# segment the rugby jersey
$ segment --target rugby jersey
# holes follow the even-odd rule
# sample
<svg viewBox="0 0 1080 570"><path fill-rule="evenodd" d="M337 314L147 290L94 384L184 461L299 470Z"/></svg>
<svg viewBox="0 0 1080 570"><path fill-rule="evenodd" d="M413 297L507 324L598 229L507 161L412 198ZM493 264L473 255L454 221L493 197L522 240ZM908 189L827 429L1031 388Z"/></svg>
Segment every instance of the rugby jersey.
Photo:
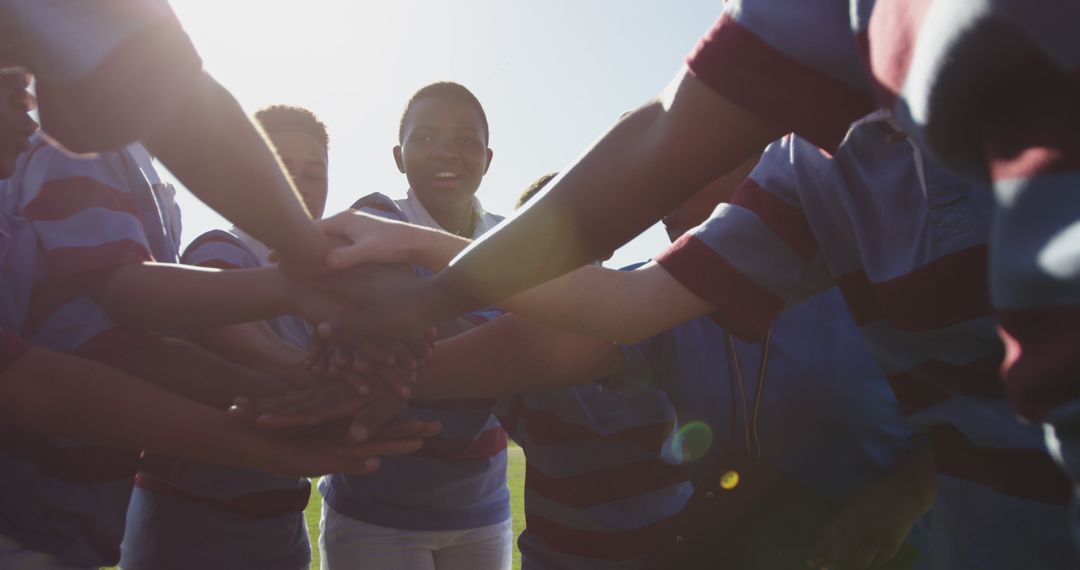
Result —
<svg viewBox="0 0 1080 570"><path fill-rule="evenodd" d="M19 336L24 322L34 275L36 268L36 243L32 229L26 220L8 214L0 208L0 374L12 365L28 350L30 345Z"/></svg>
<svg viewBox="0 0 1080 570"><path fill-rule="evenodd" d="M783 129L789 129L830 151L841 141L848 122L879 104L892 111L908 134L946 165L973 178L992 180L997 201L995 230L990 239L989 287L1009 356L1003 364L1007 394L1015 409L1028 418L1058 426L1061 461L1080 482L1080 436L1074 426L1080 416L1080 357L1071 345L1080 334L1080 267L1073 260L1079 247L1074 230L1080 181L1080 43L1072 24L1080 18L1080 4L1063 0L1033 4L1024 1L896 0L745 0L727 2L724 14L687 60L691 71L723 96Z"/></svg>
<svg viewBox="0 0 1080 570"><path fill-rule="evenodd" d="M114 149L134 141L159 126L177 109L200 79L203 63L165 0L0 0L0 67L25 66L35 74L41 122L45 132L73 150L84 152Z"/></svg>
<svg viewBox="0 0 1080 570"><path fill-rule="evenodd" d="M645 557L659 544L665 524L680 511L692 494L688 473L671 444L675 426L675 411L661 389L638 386L610 387L595 383L576 387L529 393L500 399L496 413L510 436L522 447L526 460L524 495L526 526L518 540L523 568L544 569L594 569L642 567Z"/></svg>
<svg viewBox="0 0 1080 570"><path fill-rule="evenodd" d="M773 143L729 204L721 204L704 224L678 240L656 260L679 282L715 307L714 317L740 337L760 337L780 312L825 288L837 285L887 378L908 421L933 435L938 472L951 483L941 485L941 515L967 524L949 528L940 539L948 542L946 567L976 567L995 561L1012 568L1034 548L1048 557L1047 567L1074 567L1078 560L1066 537L1065 510L1070 494L1068 482L1047 454L1040 429L1017 423L1005 399L997 371L1003 358L985 276L994 198L985 188L942 169L899 134L883 116L872 115L854 125L833 156L800 137L789 136ZM956 513L947 510L960 504L944 496L950 491L977 486L986 497Z"/></svg>
<svg viewBox="0 0 1080 570"><path fill-rule="evenodd" d="M128 570L180 568L227 568L239 570L294 570L310 563L311 552L303 510L307 504L311 485L307 478L284 478L253 470L213 465L148 454L143 459L128 511L128 525L124 536L121 565ZM243 269L269 266L267 248L235 227L229 231L213 230L198 237L187 247L180 260L185 264L222 269ZM294 346L306 348L313 332L306 322L296 316L280 316L266 322L276 334Z"/></svg>
<svg viewBox="0 0 1080 570"><path fill-rule="evenodd" d="M454 530L483 527L503 522L510 517L509 495L506 485L506 433L491 411L495 400L448 400L434 401L412 400L402 414L402 418L441 421L441 433L425 441L423 448L414 454L381 458L379 471L362 477L335 474L322 478L319 487L326 502L335 510L354 519L384 527L408 530ZM438 228L437 224L410 190L406 198L395 201L381 194L372 194L357 201L352 207L376 215ZM494 226L503 218L484 211L474 197L473 205L476 216L475 238ZM465 318L475 324L485 321L490 312L480 312Z"/></svg>
<svg viewBox="0 0 1080 570"><path fill-rule="evenodd" d="M144 149L136 144L92 158L75 158L37 135L29 152L21 156L13 176L2 184L3 210L27 219L36 240L39 259L23 336L53 350L69 352L107 363L127 351L136 350L142 336L117 329L102 309L74 284L75 278L92 271L143 261L176 262L180 223L172 188L160 182ZM138 452L21 435L7 438L0 447L1 494L0 533L24 546L50 554L66 563L81 566L113 565L118 561L126 508L138 459Z"/></svg>

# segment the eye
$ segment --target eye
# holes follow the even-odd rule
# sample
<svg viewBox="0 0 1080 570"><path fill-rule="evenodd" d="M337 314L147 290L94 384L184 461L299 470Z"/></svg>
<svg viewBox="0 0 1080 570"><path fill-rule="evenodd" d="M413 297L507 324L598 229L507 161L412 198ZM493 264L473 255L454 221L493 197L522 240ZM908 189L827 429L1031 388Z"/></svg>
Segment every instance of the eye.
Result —
<svg viewBox="0 0 1080 570"><path fill-rule="evenodd" d="M432 136L427 134L415 134L410 137L410 142L421 144L431 144L434 140Z"/></svg>

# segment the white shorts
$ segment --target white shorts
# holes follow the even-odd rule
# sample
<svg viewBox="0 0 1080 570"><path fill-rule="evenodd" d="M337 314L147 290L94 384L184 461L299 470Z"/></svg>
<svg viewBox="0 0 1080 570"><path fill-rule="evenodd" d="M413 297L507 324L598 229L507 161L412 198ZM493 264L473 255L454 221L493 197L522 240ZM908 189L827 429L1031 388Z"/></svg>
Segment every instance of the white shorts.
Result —
<svg viewBox="0 0 1080 570"><path fill-rule="evenodd" d="M387 528L358 521L336 511L324 501L321 520L319 545L323 570L510 570L512 562L513 529L511 519L498 524L472 529L440 531L416 531Z"/></svg>

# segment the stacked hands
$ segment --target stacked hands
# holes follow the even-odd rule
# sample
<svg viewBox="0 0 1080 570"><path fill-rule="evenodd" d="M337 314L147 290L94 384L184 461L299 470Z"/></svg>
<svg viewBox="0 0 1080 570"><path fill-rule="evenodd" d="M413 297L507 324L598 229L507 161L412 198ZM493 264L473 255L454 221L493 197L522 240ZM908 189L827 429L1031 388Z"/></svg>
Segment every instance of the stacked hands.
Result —
<svg viewBox="0 0 1080 570"><path fill-rule="evenodd" d="M436 330L434 326L417 326L411 334L388 336L368 334L373 328L368 316L375 316L372 305L416 289L422 280L408 264L413 262L404 236L422 229L350 210L316 224L339 246L328 257L329 274L310 277L293 276L292 310L316 326L318 334L309 349L305 372L281 374L292 389L286 393L255 399L237 396L228 412L232 417L269 433L278 440L285 439L307 446L308 450L363 460L349 463L348 474L367 474L378 468L378 456L414 453L422 446L422 440L437 434L441 426L436 422L409 421L396 419L412 394L411 385L417 381L417 371L433 352ZM282 262L283 272L292 273L291 267Z"/></svg>

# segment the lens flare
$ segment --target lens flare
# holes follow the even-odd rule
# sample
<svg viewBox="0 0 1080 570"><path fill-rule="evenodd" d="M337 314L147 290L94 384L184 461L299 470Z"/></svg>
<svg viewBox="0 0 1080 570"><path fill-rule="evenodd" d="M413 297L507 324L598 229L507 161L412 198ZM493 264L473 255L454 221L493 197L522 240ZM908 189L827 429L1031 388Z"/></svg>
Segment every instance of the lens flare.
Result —
<svg viewBox="0 0 1080 570"><path fill-rule="evenodd" d="M722 489L727 490L731 490L738 486L740 482L740 476L737 471L731 470L722 474L719 479L719 483Z"/></svg>
<svg viewBox="0 0 1080 570"><path fill-rule="evenodd" d="M686 462L693 461L704 457L711 447L713 440L712 429L703 421L691 421L681 427L675 435L674 440L674 447L681 455L681 461Z"/></svg>

